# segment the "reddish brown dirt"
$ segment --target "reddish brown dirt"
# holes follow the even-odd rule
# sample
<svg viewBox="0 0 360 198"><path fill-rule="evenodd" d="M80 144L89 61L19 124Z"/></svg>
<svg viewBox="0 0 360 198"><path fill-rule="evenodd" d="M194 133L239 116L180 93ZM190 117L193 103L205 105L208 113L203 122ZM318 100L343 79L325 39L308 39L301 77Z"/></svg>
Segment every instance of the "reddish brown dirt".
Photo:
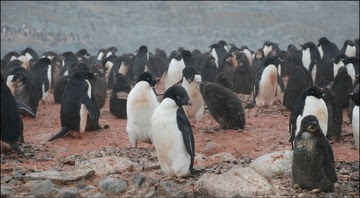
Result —
<svg viewBox="0 0 360 198"><path fill-rule="evenodd" d="M246 119L246 125L244 131L228 130L222 130L206 109L203 119L193 127L194 132L196 153L200 153L208 155L220 152L231 152L236 158L247 157L254 158L273 151L292 149L288 141L289 136L288 129L288 124L290 112L282 105L278 104L271 107L265 108L255 107L251 109L245 109ZM47 146L48 152L53 155L53 160L40 162L32 160L23 162L22 166L35 169L45 169L54 164L60 159L70 155L80 154L84 152L98 149L105 146L114 147L129 147L130 143L126 131L126 120L117 119L109 112L109 100L110 92L108 92L106 104L101 110L101 116L99 122L101 126L108 125L111 127L94 132L85 132L78 137L70 136L51 142L45 142L60 129L60 104L54 104L52 94L49 95L47 105L39 104L38 112L36 118L24 118L24 133L25 141L34 147ZM336 161L357 161L360 153L356 150L347 113L344 111L344 116L343 131L340 140L330 142L334 151ZM143 143L139 143L138 147L150 147L150 144ZM6 166L12 165L2 164L2 169L6 169Z"/></svg>

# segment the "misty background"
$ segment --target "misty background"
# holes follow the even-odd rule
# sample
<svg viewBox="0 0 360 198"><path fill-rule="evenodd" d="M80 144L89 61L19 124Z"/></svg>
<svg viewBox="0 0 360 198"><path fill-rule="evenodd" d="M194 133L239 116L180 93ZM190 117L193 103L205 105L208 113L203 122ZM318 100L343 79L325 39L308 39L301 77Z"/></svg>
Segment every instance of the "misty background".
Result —
<svg viewBox="0 0 360 198"><path fill-rule="evenodd" d="M114 46L118 48L118 54L133 52L138 49L140 45L147 45L151 53L156 48L164 49L167 53L181 46L188 50L198 49L203 52L209 50L208 46L223 39L240 47L246 45L254 51L262 47L263 43L268 40L279 44L280 48L286 50L289 44L295 44L299 49L299 45L312 40L315 44L319 38L325 36L341 48L345 40L359 38L359 1L309 2L292 1L272 2L246 2L238 1L225 2L209 1L194 2L156 1L88 2L84 1L74 2L46 2L42 1L22 2L1 1L1 58L9 51L15 51L19 52L27 47L32 47L40 56L43 52L52 50L58 53L69 51L75 52L82 48L86 48L91 55L96 55L99 49Z"/></svg>

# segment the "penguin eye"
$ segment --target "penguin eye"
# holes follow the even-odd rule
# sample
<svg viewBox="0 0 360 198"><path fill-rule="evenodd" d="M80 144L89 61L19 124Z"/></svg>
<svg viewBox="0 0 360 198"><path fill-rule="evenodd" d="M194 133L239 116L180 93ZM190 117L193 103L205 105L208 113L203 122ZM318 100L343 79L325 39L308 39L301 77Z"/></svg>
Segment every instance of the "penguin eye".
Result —
<svg viewBox="0 0 360 198"><path fill-rule="evenodd" d="M180 96L176 96L177 99L180 99Z"/></svg>

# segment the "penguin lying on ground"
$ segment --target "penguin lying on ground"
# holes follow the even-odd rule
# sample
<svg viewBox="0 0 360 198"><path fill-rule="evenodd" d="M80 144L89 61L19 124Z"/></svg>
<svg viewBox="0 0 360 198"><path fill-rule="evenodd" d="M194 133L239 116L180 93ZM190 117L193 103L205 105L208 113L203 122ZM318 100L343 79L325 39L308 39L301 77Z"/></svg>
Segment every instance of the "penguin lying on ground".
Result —
<svg viewBox="0 0 360 198"><path fill-rule="evenodd" d="M62 137L66 135L70 130L74 130L83 133L86 127L88 115L89 114L91 119L94 119L95 115L95 109L90 97L91 97L91 86L89 81L95 77L92 73L85 71L77 71L70 79L66 86L62 99L60 115L62 128L57 134L47 141L51 141Z"/></svg>
<svg viewBox="0 0 360 198"><path fill-rule="evenodd" d="M233 91L215 83L203 82L200 86L200 90L204 100L207 105L212 116L220 125L224 129L244 129L245 121L245 114L241 102L239 98Z"/></svg>
<svg viewBox="0 0 360 198"><path fill-rule="evenodd" d="M167 89L164 95L164 99L154 112L151 119L151 129L153 133L153 142L160 165L163 171L169 176L183 178L195 173L197 171L193 168L195 153L195 143L192 129L190 123L182 106L185 105L192 105L186 90L181 86L175 85Z"/></svg>
<svg viewBox="0 0 360 198"><path fill-rule="evenodd" d="M334 191L334 183L338 181L335 169L334 156L333 151L331 146L325 137L319 125L319 123L316 117L308 114L301 122L301 128L294 141L294 151L292 165L293 184L298 184L301 188L305 188L310 190L315 189L319 189L325 192Z"/></svg>

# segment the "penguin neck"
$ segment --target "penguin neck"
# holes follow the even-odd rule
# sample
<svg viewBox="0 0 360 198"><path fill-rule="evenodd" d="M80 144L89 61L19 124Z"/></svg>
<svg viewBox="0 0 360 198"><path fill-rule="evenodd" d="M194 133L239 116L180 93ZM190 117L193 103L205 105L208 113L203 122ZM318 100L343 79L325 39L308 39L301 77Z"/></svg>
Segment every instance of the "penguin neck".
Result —
<svg viewBox="0 0 360 198"><path fill-rule="evenodd" d="M152 90L152 88L149 84L148 82L144 81L140 81L135 85L134 89L136 86L137 89Z"/></svg>
<svg viewBox="0 0 360 198"><path fill-rule="evenodd" d="M162 108L170 110L177 110L178 108L178 107L173 99L169 98L165 98L165 100L164 98L160 105L160 108Z"/></svg>

